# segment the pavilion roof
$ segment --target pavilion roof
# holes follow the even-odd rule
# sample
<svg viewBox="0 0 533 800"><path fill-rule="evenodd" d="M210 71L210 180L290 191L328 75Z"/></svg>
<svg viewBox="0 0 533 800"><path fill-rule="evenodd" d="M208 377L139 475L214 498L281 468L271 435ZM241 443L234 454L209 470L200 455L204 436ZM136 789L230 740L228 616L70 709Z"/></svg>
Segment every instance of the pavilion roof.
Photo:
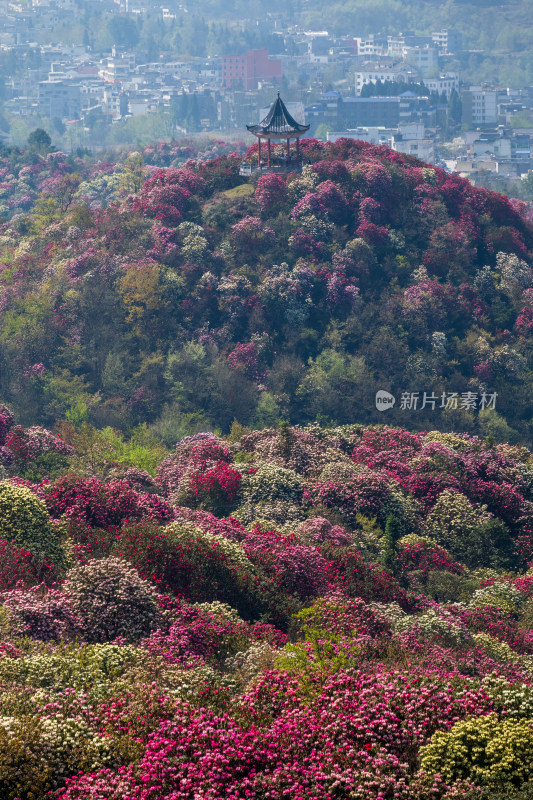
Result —
<svg viewBox="0 0 533 800"><path fill-rule="evenodd" d="M277 98L272 105L267 115L259 124L246 126L249 131L256 135L274 135L278 134L284 136L290 134L298 134L306 132L310 126L300 124L292 117L278 93Z"/></svg>

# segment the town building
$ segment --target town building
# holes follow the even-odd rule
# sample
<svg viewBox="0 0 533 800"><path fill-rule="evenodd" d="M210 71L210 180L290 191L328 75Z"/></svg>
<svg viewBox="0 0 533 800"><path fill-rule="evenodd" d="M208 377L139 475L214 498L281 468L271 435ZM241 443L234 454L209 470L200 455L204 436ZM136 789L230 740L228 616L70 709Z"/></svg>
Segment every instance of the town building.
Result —
<svg viewBox="0 0 533 800"><path fill-rule="evenodd" d="M472 86L467 90L463 91L461 96L462 104L462 122L468 126L487 125L495 125L498 121L498 91L485 89L480 86Z"/></svg>
<svg viewBox="0 0 533 800"><path fill-rule="evenodd" d="M274 83L279 83L282 76L282 60L269 58L268 48L261 48L253 50L249 50L243 55L226 55L222 57L222 84L224 88L237 88L248 90L257 88L259 81L268 81Z"/></svg>
<svg viewBox="0 0 533 800"><path fill-rule="evenodd" d="M39 82L38 91L38 109L40 114L50 119L79 119L81 111L81 94L79 84L63 81L54 81L48 80Z"/></svg>

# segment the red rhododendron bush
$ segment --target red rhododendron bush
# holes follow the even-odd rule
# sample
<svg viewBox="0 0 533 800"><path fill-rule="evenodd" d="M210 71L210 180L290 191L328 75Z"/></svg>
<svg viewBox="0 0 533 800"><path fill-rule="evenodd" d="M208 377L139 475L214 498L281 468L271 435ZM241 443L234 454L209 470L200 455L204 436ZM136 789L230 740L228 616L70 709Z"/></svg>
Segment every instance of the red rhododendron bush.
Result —
<svg viewBox="0 0 533 800"><path fill-rule="evenodd" d="M533 457L527 449L465 434L418 432L380 425L233 428L231 434L199 433L182 437L171 450L137 439L129 450L117 433L67 425L53 431L23 427L8 406L0 407L0 435L7 449L0 489L0 797L10 800L222 800L300 798L304 800L497 800L533 797ZM283 200L276 182L264 182L263 191ZM379 172L368 171L364 180L379 180Z"/></svg>

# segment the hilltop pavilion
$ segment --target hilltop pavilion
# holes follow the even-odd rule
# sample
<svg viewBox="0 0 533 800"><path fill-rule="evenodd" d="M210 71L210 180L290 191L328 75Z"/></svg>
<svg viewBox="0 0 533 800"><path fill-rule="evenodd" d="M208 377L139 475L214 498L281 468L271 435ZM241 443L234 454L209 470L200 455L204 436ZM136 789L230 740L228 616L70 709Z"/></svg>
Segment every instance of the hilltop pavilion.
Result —
<svg viewBox="0 0 533 800"><path fill-rule="evenodd" d="M272 105L266 117L258 124L247 125L247 130L258 138L258 167L260 171L266 170L273 171L288 169L299 169L301 165L299 139L308 131L310 126L299 123L290 115L278 91L277 98ZM277 141L286 140L286 157L273 159L271 153L271 140ZM290 152L290 139L296 139L296 159L292 158ZM262 140L266 140L267 148L267 154L266 166L262 161Z"/></svg>

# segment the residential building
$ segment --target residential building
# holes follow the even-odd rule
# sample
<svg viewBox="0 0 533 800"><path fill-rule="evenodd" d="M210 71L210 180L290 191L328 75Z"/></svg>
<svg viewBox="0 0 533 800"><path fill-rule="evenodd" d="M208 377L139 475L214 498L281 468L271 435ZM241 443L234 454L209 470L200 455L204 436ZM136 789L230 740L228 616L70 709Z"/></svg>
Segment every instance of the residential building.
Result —
<svg viewBox="0 0 533 800"><path fill-rule="evenodd" d="M39 82L38 91L38 108L40 114L51 119L79 119L81 112L81 95L80 88L78 84L61 81L52 81L48 80Z"/></svg>
<svg viewBox="0 0 533 800"><path fill-rule="evenodd" d="M344 97L339 112L339 116L342 126L348 129L361 126L379 127L377 126L392 127L397 126L400 120L400 99L396 97L372 97L368 98L356 97Z"/></svg>
<svg viewBox="0 0 533 800"><path fill-rule="evenodd" d="M431 47L426 45L426 46L409 47L405 48L404 54L407 61L423 74L425 74L438 68L438 51L436 47Z"/></svg>
<svg viewBox="0 0 533 800"><path fill-rule="evenodd" d="M255 89L260 81L269 81L275 83L280 82L282 75L282 67L281 60L269 58L268 48L261 48L254 50L249 50L243 55L227 55L222 57L222 84L224 88L241 88L246 90Z"/></svg>
<svg viewBox="0 0 533 800"><path fill-rule="evenodd" d="M388 143L392 149L398 152L414 156L427 163L435 163L435 143L433 139L423 135L420 137L416 134L412 138L408 133L404 134L400 132L396 135L392 135Z"/></svg>
<svg viewBox="0 0 533 800"><path fill-rule="evenodd" d="M432 33L432 40L437 45L440 55L447 55L459 52L462 48L462 35L460 32L453 30L442 30L437 32Z"/></svg>
<svg viewBox="0 0 533 800"><path fill-rule="evenodd" d="M409 154L429 163L435 163L435 144L434 139L427 135L425 125L418 123L411 123L407 124L401 124L394 128L380 127L367 127L363 126L350 130L328 132L327 141L335 141L341 138L346 138L364 141L374 144L385 144L397 152Z"/></svg>
<svg viewBox="0 0 533 800"><path fill-rule="evenodd" d="M497 101L498 95L497 91L485 89L480 86L472 86L467 90L462 92L462 119L463 123L470 126L483 125L493 125L497 124L498 118L498 105Z"/></svg>
<svg viewBox="0 0 533 800"><path fill-rule="evenodd" d="M121 116L120 111L120 98L121 94L119 88L114 86L105 86L103 93L103 99L102 108L104 112L114 118L118 118Z"/></svg>
<svg viewBox="0 0 533 800"><path fill-rule="evenodd" d="M355 90L356 96L360 96L363 86L371 83L384 82L416 82L418 79L418 73L411 67L405 64L397 65L393 65L367 64L365 68L355 72Z"/></svg>
<svg viewBox="0 0 533 800"><path fill-rule="evenodd" d="M441 74L438 78L425 78L423 81L424 85L432 92L438 93L439 95L444 94L449 98L453 90L458 91L459 89L459 77L457 73L450 73Z"/></svg>

